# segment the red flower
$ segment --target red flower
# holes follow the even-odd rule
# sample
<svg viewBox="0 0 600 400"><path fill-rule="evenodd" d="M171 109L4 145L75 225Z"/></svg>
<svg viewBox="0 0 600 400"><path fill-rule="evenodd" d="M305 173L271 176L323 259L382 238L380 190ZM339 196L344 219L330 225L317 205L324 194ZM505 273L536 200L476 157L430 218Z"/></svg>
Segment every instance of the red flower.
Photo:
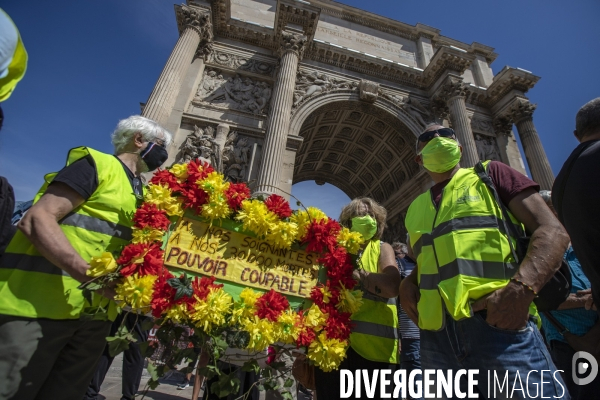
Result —
<svg viewBox="0 0 600 400"><path fill-rule="evenodd" d="M316 339L316 335L314 331L314 330L311 329L306 327L305 328L301 330L296 341L296 343L298 347L303 346L308 346Z"/></svg>
<svg viewBox="0 0 600 400"><path fill-rule="evenodd" d="M248 187L245 183L230 183L229 187L224 193L227 200L229 206L232 210L236 211L240 209L242 201L250 197L250 191Z"/></svg>
<svg viewBox="0 0 600 400"><path fill-rule="evenodd" d="M164 269L155 282L153 289L154 289L153 296L151 303L152 315L156 318L160 318L165 311L172 306L176 290L168 284L168 280L175 277L170 272Z"/></svg>
<svg viewBox="0 0 600 400"><path fill-rule="evenodd" d="M269 346L267 350L268 358L267 356L266 364L269 365L274 362L277 356L277 353L274 347L273 346Z"/></svg>
<svg viewBox="0 0 600 400"><path fill-rule="evenodd" d="M217 279L213 276L209 277L203 277L201 278L195 277L192 283L192 287L194 291L194 295L203 300L206 300L211 288L219 288L223 287L223 284L216 284L213 282Z"/></svg>
<svg viewBox="0 0 600 400"><path fill-rule="evenodd" d="M183 200L183 208L186 209L190 208L194 210L196 214L200 213L203 205L207 203L209 199L209 194L199 187L194 183L190 184L188 183L181 188L181 193Z"/></svg>
<svg viewBox="0 0 600 400"><path fill-rule="evenodd" d="M159 169L157 172L155 172L149 183L157 185L166 185L174 192L180 191L181 189L176 177L168 170Z"/></svg>
<svg viewBox="0 0 600 400"><path fill-rule="evenodd" d="M332 286L332 282L328 280L325 285L321 284L314 286L310 294L310 299L322 309L327 306L337 304L339 301L339 291L336 287ZM322 289L325 287L330 294L326 303Z"/></svg>
<svg viewBox="0 0 600 400"><path fill-rule="evenodd" d="M209 164L198 159L188 162L188 182L195 184L197 180L201 180L206 178L209 173L214 172L214 168Z"/></svg>
<svg viewBox="0 0 600 400"><path fill-rule="evenodd" d="M268 209L277 215L282 219L290 217L292 215L292 211L287 200L280 196L276 194L272 194L265 200L265 204Z"/></svg>
<svg viewBox="0 0 600 400"><path fill-rule="evenodd" d="M307 235L305 240L308 244L306 251L311 252L321 253L325 250L333 251L337 244L337 235L341 229L341 227L337 221L330 219L328 221L322 220L318 222L314 221L309 225Z"/></svg>
<svg viewBox="0 0 600 400"><path fill-rule="evenodd" d="M128 244L123 250L117 262L119 265L123 265L123 267L120 271L121 275L126 276L132 275L134 273L138 273L143 276L146 275L157 275L163 267L163 261L164 253L158 244Z"/></svg>
<svg viewBox="0 0 600 400"><path fill-rule="evenodd" d="M144 203L141 207L137 209L133 218L134 223L136 228L142 229L148 227L165 231L167 230L170 224L167 214L163 211L158 209L155 204Z"/></svg>
<svg viewBox="0 0 600 400"><path fill-rule="evenodd" d="M350 313L340 313L334 306L325 308L329 316L326 325L324 329L326 333L327 338L332 339L347 340L350 336L352 324L350 320Z"/></svg>
<svg viewBox="0 0 600 400"><path fill-rule="evenodd" d="M257 307L256 315L260 318L265 318L271 321L275 322L280 314L289 307L289 303L287 298L271 289L269 292L267 292L258 298L256 302L256 309Z"/></svg>

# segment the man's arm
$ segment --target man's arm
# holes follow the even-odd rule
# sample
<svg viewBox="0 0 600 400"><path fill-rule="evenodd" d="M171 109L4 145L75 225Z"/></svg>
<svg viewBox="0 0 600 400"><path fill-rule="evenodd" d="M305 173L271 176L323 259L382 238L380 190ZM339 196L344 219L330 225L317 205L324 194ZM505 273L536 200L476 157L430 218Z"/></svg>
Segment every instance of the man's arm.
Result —
<svg viewBox="0 0 600 400"><path fill-rule="evenodd" d="M513 198L507 206L514 216L525 225L526 230L531 233L531 238L527 253L514 277L520 281L532 287L538 293L560 267L562 258L569 242L569 238L564 228L552 213L536 190L532 188L528 188ZM526 324L528 319L528 307L535 297L532 291L512 279L507 286L478 301L473 304L473 312L488 308L487 323L502 329L509 329L514 330L523 328Z"/></svg>
<svg viewBox="0 0 600 400"><path fill-rule="evenodd" d="M45 193L39 200L25 215L17 226L42 255L55 265L63 270L76 280L83 282L90 280L85 274L89 266L75 250L70 243L59 226L58 222L85 201L83 197L64 183L56 182L49 186Z"/></svg>
<svg viewBox="0 0 600 400"><path fill-rule="evenodd" d="M381 251L379 259L378 273L372 273L362 270L355 270L355 279L358 277L362 284L363 288L379 296L386 298L393 298L398 296L398 291L400 283L400 275L395 260L394 252L391 246L387 243L383 243L381 247Z"/></svg>

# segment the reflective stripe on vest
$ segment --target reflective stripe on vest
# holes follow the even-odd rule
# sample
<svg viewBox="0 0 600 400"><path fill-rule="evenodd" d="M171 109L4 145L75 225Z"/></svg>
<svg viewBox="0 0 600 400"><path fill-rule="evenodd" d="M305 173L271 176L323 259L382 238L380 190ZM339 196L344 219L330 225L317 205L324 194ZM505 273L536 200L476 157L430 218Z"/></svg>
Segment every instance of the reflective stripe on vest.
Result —
<svg viewBox="0 0 600 400"><path fill-rule="evenodd" d="M129 242L132 238L132 228L89 216L75 213L70 213L60 221L59 224L81 228L90 231L103 234L121 239Z"/></svg>
<svg viewBox="0 0 600 400"><path fill-rule="evenodd" d="M420 195L410 206L406 218L406 225L410 238L411 246L417 259L421 297L417 306L419 313L419 328L429 330L441 330L445 325L445 312L456 320L472 316L470 303L504 286L519 268L513 259L508 240L516 241L507 235L504 229L503 216L492 194L471 168L458 170L443 190L439 205L436 207L429 191ZM508 216L518 224L512 215Z"/></svg>
<svg viewBox="0 0 600 400"><path fill-rule="evenodd" d="M98 178L98 188L83 204L70 213L59 222L60 228L75 251L87 262L93 257L105 252L117 252L132 239L132 216L135 212L137 203L132 187L122 164L116 157L83 147L70 150L66 166L90 154L96 166ZM88 305L78 287L80 283L43 257L21 231L17 231L0 260L0 314L34 318L65 319L78 319L82 309ZM93 295L93 306L102 305L109 308L110 315L114 309L114 303L97 295ZM56 174L47 174L45 178L45 183L36 196L35 202L43 195Z"/></svg>
<svg viewBox="0 0 600 400"><path fill-rule="evenodd" d="M396 297L390 299L379 296L367 291L363 291L363 303L359 311L352 315L352 322L354 326L350 337L350 343L352 347L359 355L368 360L389 363L398 363L398 334L397 303ZM360 260L362 268L369 272L378 273L381 243L378 239L368 244Z"/></svg>

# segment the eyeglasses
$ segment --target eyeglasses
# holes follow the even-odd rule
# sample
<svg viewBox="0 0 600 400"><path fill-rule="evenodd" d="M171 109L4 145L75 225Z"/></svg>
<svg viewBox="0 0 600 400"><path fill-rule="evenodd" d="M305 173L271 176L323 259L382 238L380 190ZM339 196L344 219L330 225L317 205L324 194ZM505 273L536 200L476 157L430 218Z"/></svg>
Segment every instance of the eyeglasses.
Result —
<svg viewBox="0 0 600 400"><path fill-rule="evenodd" d="M415 144L415 150L417 155L421 155L421 151L419 149L419 142L426 143L433 139L436 135L441 137L452 138L456 138L454 130L450 128L442 128L437 130L429 131L423 133L419 136L417 141Z"/></svg>
<svg viewBox="0 0 600 400"><path fill-rule="evenodd" d="M418 137L418 141L426 143L427 142L431 140L435 137L436 137L436 134L441 137L443 137L450 138L455 137L455 133L453 129L449 128L443 128L438 130L428 131L423 133Z"/></svg>

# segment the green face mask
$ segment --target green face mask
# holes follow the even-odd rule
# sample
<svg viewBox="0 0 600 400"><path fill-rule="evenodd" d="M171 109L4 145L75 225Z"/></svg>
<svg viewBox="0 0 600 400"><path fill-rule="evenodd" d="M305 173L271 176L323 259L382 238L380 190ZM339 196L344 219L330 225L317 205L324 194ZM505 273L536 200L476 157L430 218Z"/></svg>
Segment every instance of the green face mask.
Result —
<svg viewBox="0 0 600 400"><path fill-rule="evenodd" d="M439 173L447 172L456 166L460 160L461 156L461 152L457 142L452 139L444 137L435 137L422 149L421 154L423 165L426 169L432 172Z"/></svg>
<svg viewBox="0 0 600 400"><path fill-rule="evenodd" d="M377 223L375 219L369 215L367 215L360 217L355 217L351 219L352 224L351 227L351 231L360 233L365 240L369 240L374 236L377 231Z"/></svg>

